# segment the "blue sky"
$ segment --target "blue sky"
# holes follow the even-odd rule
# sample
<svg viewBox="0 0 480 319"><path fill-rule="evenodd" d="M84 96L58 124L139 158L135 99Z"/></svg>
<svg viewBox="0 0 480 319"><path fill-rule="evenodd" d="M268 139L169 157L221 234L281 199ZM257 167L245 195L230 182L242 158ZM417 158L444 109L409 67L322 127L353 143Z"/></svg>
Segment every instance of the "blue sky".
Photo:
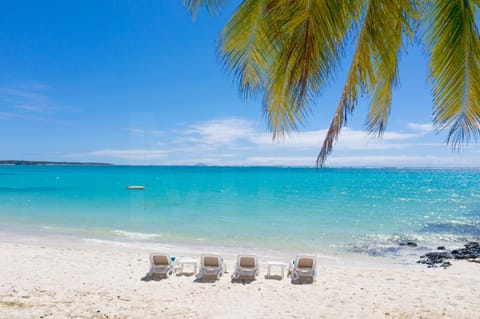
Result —
<svg viewBox="0 0 480 319"><path fill-rule="evenodd" d="M348 63L339 71L337 81L320 96L312 107L312 114L300 131L282 141L273 141L263 117L260 100L246 102L240 98L231 75L225 73L217 60L215 50L218 34L239 1L231 1L219 17L211 17L203 11L194 23L179 0L163 1L130 0L116 1L41 1L5 0L0 3L0 133L1 159L53 160L58 161L94 161L127 164L188 165L199 163L214 165L313 165L339 98ZM364 127L368 100L362 99L327 164L331 166L431 166L480 167L480 147L471 143L467 149L456 152L445 144L446 132L433 132L431 125L432 104L427 77L427 64L420 47L412 46L402 58L400 69L401 85L394 93L394 101L388 128L382 140L370 139Z"/></svg>

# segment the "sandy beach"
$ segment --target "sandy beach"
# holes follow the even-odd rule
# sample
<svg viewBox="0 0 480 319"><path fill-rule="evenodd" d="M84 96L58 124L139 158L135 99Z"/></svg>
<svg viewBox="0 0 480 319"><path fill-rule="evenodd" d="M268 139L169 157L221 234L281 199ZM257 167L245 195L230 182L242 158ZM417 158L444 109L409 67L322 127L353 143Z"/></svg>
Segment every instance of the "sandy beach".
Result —
<svg viewBox="0 0 480 319"><path fill-rule="evenodd" d="M229 271L221 280L214 282L195 282L195 276L187 274L179 275L166 279L153 279L146 277L149 263L147 250L88 243L72 245L9 243L3 241L0 245L0 311L2 318L152 318L160 316L166 318L478 318L480 313L480 278L479 265L463 261L453 262L453 266L447 269L429 269L421 265L378 265L373 262L368 265L353 265L325 263L319 260L317 281L312 284L294 285L287 277L282 280L266 279L266 259L259 256L263 263L260 275L256 281L249 283L232 283L230 277L234 260L234 255L225 255ZM199 258L193 252L184 256Z"/></svg>

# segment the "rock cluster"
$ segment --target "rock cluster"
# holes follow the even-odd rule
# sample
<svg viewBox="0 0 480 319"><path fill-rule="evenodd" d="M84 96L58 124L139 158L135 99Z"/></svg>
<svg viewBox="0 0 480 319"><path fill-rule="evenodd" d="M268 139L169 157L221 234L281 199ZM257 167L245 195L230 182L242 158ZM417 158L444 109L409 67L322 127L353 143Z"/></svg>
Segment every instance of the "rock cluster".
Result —
<svg viewBox="0 0 480 319"><path fill-rule="evenodd" d="M480 242L470 242L465 244L465 248L455 249L450 251L432 252L427 253L419 258L421 259L416 263L426 264L430 268L439 266L445 268L452 266L448 259L466 259L470 261L476 262L480 262ZM443 247L439 247L438 249L442 248L442 251L446 249Z"/></svg>

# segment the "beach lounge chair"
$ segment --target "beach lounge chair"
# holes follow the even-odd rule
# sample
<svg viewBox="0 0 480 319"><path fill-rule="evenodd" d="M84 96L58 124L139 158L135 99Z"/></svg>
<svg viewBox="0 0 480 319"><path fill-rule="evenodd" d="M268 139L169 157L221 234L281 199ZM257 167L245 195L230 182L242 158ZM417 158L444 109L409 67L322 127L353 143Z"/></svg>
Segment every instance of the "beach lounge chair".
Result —
<svg viewBox="0 0 480 319"><path fill-rule="evenodd" d="M218 280L221 278L226 270L226 265L222 257L218 255L206 254L201 256L200 267L197 276L198 279L202 279L205 276L216 276Z"/></svg>
<svg viewBox="0 0 480 319"><path fill-rule="evenodd" d="M288 274L292 276L292 279L296 281L300 279L300 277L311 277L315 281L316 271L316 256L307 256L301 255L303 256L297 256L296 259L291 262Z"/></svg>
<svg viewBox="0 0 480 319"><path fill-rule="evenodd" d="M150 270L148 275L151 276L154 274L162 274L168 277L174 274L178 267L177 261L175 256L171 256L167 254L163 253L150 253Z"/></svg>
<svg viewBox="0 0 480 319"><path fill-rule="evenodd" d="M234 273L232 275L232 279L237 279L241 276L250 276L255 278L258 275L259 271L259 267L258 260L256 255L238 255L236 260L236 264Z"/></svg>

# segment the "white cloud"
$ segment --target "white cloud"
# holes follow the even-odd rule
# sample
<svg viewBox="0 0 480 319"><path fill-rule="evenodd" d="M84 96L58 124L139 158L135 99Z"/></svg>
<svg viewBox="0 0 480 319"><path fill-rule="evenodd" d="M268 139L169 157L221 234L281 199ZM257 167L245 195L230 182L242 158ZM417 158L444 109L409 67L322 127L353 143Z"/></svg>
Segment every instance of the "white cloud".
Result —
<svg viewBox="0 0 480 319"><path fill-rule="evenodd" d="M433 156L403 155L386 156L380 155L371 155L369 156L347 156L337 157L333 156L327 160L327 166L361 166L384 167L471 167L480 165L480 160L469 158L454 156Z"/></svg>
<svg viewBox="0 0 480 319"><path fill-rule="evenodd" d="M406 148L412 146L409 144L391 143L394 141L403 141L415 138L419 136L418 134L393 132L386 132L381 139L375 137L371 137L367 131L353 130L352 128L344 127L334 149L345 150L358 150L381 149L391 149ZM260 146L276 146L280 148L309 149L317 149L321 147L327 132L326 128L323 130L299 132L286 137L282 140L272 142L271 133L259 133L250 135L249 141Z"/></svg>
<svg viewBox="0 0 480 319"><path fill-rule="evenodd" d="M21 89L32 90L46 90L50 88L50 86L46 85L46 84L34 82L35 83L31 83L21 84L17 86L17 87Z"/></svg>
<svg viewBox="0 0 480 319"><path fill-rule="evenodd" d="M0 87L0 102L2 106L6 110L0 117L0 119L18 119L41 120L47 120L44 116L57 111L61 108L54 106L47 95L45 91L48 87L44 85L36 83L37 84L14 86L16 87Z"/></svg>
<svg viewBox="0 0 480 319"><path fill-rule="evenodd" d="M218 145L230 144L238 140L247 138L255 133L252 122L241 119L223 119L219 120L213 120L201 123L198 123L190 126L188 130L183 133L187 135L187 139L182 141L186 141ZM183 140L180 137L179 141Z"/></svg>
<svg viewBox="0 0 480 319"><path fill-rule="evenodd" d="M365 156L332 156L327 160L326 167L471 167L480 165L480 160L473 160L468 158L429 156L399 155L392 156L376 155L367 155ZM257 157L250 157L245 160L245 165L272 166L299 166L314 167L316 158L309 156L259 156Z"/></svg>
<svg viewBox="0 0 480 319"><path fill-rule="evenodd" d="M158 130L148 130L137 128L130 128L126 129L131 135L136 136L151 136L156 137L161 136L165 134L165 132Z"/></svg>
<svg viewBox="0 0 480 319"><path fill-rule="evenodd" d="M9 119L22 118L27 118L24 115L13 112L0 112L0 119L9 120Z"/></svg>
<svg viewBox="0 0 480 319"><path fill-rule="evenodd" d="M415 131L425 132L425 133L434 131L432 123L409 123L408 122L407 127Z"/></svg>
<svg viewBox="0 0 480 319"><path fill-rule="evenodd" d="M249 157L245 159L244 165L259 166L308 166L313 167L315 164L315 157L309 156L256 156L252 157Z"/></svg>
<svg viewBox="0 0 480 319"><path fill-rule="evenodd" d="M151 160L162 159L166 157L169 152L164 150L159 150L137 149L119 149L115 150L109 149L103 150L98 150L90 152L86 154L77 154L77 156L81 156L85 155L89 156L109 158L117 158L131 160Z"/></svg>
<svg viewBox="0 0 480 319"><path fill-rule="evenodd" d="M29 112L38 113L50 113L54 111L56 109L52 107L47 105L35 104L17 104L19 105L15 105L12 107L18 110L21 110Z"/></svg>

